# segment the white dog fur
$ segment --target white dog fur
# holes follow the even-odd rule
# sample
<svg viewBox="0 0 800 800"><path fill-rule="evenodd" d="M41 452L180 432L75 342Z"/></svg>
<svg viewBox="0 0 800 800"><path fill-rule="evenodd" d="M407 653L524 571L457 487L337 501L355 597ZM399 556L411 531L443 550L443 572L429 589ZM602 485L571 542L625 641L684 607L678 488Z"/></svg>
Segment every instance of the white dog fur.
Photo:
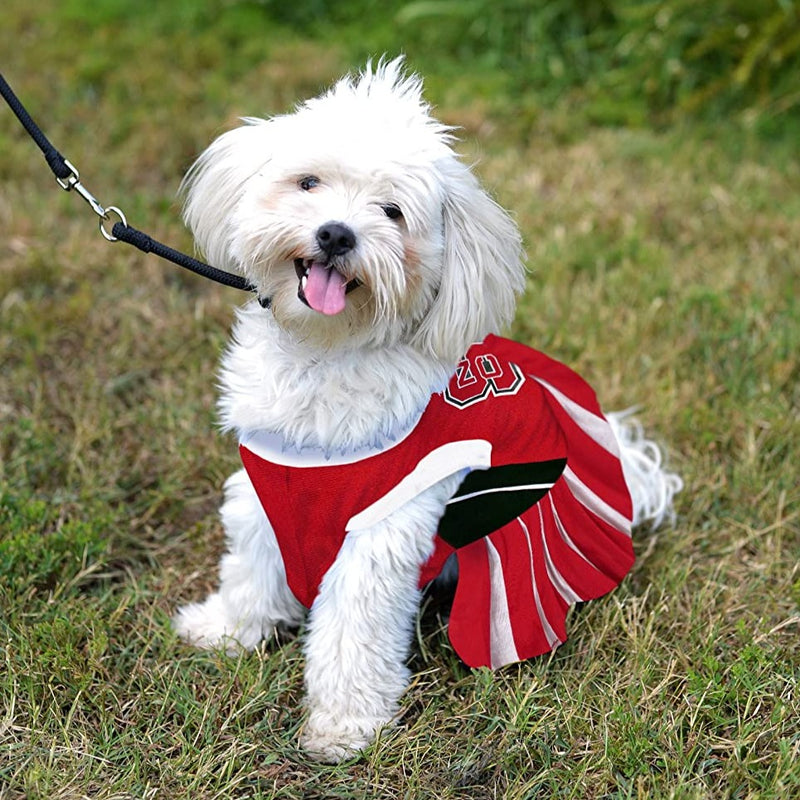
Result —
<svg viewBox="0 0 800 800"><path fill-rule="evenodd" d="M451 130L434 119L421 96L421 80L404 72L401 58L340 81L330 91L301 105L294 114L264 120L252 119L215 140L187 175L185 217L208 261L243 274L271 304L270 311L253 301L240 310L221 373L221 417L224 428L241 436L254 431L273 432L295 447L333 453L356 450L409 427L434 393L442 390L469 345L508 325L525 282L519 233L509 216L485 193L467 166L453 153ZM336 762L360 751L396 717L409 674L406 665L419 601L418 572L431 553L437 523L462 476L453 474L372 528L348 534L307 617L304 645L307 718L301 744L317 759ZM229 547L220 564L220 589L204 601L180 608L174 623L181 636L202 648L253 649L279 626L300 626L307 614L287 586L282 558L268 519L244 469L227 480L221 515ZM319 313L298 299L297 258L305 266L318 257L317 230L331 219L348 224L358 245L334 261L344 280L358 280L340 314ZM615 420L639 521L668 519L679 479L662 468L658 447L644 440L639 429L620 418Z"/></svg>

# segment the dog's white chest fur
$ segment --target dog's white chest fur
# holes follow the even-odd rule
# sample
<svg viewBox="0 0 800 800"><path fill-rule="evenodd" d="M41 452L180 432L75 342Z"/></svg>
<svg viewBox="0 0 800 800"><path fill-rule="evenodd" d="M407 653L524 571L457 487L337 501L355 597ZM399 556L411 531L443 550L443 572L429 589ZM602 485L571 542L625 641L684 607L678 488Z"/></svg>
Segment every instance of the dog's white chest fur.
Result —
<svg viewBox="0 0 800 800"><path fill-rule="evenodd" d="M424 408L433 393L443 390L453 369L449 363L426 357L403 342L387 348L358 348L325 352L295 341L277 326L269 313L253 302L239 312L232 343L224 358L221 373L220 415L224 428L236 431L240 438L247 432L262 431L280 434L289 448L313 447L332 452L346 452L369 446L379 439L394 436L408 429Z"/></svg>

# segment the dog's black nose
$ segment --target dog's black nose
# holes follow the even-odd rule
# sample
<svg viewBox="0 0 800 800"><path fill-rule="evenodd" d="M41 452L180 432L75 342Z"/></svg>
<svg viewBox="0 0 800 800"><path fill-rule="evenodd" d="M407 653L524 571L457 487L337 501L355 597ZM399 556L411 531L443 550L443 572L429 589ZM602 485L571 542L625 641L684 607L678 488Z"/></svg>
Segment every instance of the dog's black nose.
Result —
<svg viewBox="0 0 800 800"><path fill-rule="evenodd" d="M330 258L345 254L354 248L356 244L356 234L346 225L339 222L328 222L321 226L316 233L316 239L318 244L324 253Z"/></svg>

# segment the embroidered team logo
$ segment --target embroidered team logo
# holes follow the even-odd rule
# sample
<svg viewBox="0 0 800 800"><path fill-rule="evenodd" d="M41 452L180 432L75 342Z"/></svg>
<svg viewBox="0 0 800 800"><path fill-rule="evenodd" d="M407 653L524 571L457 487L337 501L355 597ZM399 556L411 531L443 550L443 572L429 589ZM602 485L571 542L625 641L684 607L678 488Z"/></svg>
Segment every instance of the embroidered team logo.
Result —
<svg viewBox="0 0 800 800"><path fill-rule="evenodd" d="M525 379L519 367L515 364L508 362L501 364L492 353L484 353L465 357L458 365L455 373L443 395L446 402L458 408L464 408L479 402L490 396L515 395L520 389Z"/></svg>

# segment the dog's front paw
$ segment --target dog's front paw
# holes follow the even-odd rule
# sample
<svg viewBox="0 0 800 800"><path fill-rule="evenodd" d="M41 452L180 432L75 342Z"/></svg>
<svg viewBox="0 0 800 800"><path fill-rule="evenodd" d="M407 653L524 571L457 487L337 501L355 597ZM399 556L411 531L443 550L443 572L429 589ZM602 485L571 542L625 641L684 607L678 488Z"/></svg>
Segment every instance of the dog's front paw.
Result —
<svg viewBox="0 0 800 800"><path fill-rule="evenodd" d="M370 718L356 718L340 717L336 719L326 713L312 712L307 722L300 739L301 746L313 759L326 763L337 763L357 756L375 740L378 729L391 723Z"/></svg>
<svg viewBox="0 0 800 800"><path fill-rule="evenodd" d="M257 646L263 637L261 625L249 624L244 620L232 618L219 594L215 593L208 596L204 603L193 603L179 608L173 619L173 626L180 637L191 644L204 649L222 649L230 655L234 655L242 650L250 650Z"/></svg>

